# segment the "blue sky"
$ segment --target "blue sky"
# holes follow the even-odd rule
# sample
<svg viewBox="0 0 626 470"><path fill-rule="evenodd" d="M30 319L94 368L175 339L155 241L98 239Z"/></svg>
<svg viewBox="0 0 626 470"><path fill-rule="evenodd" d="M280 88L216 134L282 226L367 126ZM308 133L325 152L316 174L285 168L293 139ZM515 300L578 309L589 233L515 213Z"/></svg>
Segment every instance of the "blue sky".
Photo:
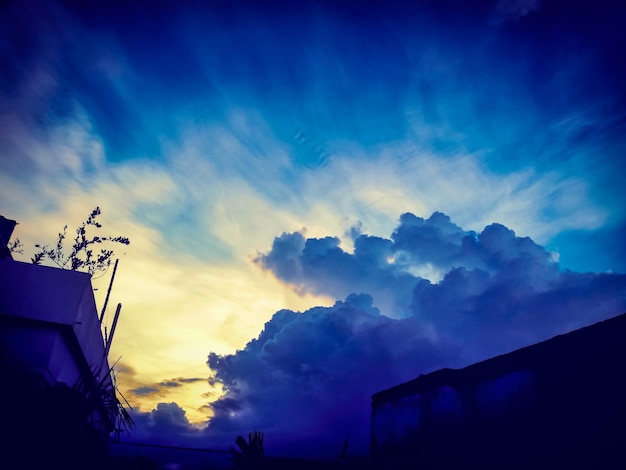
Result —
<svg viewBox="0 0 626 470"><path fill-rule="evenodd" d="M166 2L17 2L4 2L0 16L0 213L19 222L17 233L29 251L34 243L52 241L63 225L77 226L96 205L102 207L104 227L132 240L121 261L117 292L126 307L114 353L122 355L120 381L145 416L179 409L157 403L175 403L187 412L170 415L199 424L222 405L204 407L223 393L228 400L242 397L226 385L227 377L244 372L215 365L217 379L209 388L206 360L212 350L221 358L245 349L280 309L309 312L314 306L336 312L338 300L359 311L378 308L384 317L399 320L436 307L436 296L461 280L441 284L455 268L464 267L473 286L487 286L477 272L502 273L508 270L459 249L465 236L473 237L484 254L493 246L479 237L495 222L533 245L500 234L505 247L536 245L543 268L525 273L554 283L528 282L525 307L520 307L515 346L624 311L626 207L625 156L626 10L619 1L579 2L508 0L466 2L450 0L417 2L191 2L181 6ZM411 377L427 369L506 349L504 344L473 353L458 340L480 337L480 321L469 330L433 320L416 329L422 335L426 324L450 335L460 354L444 353L438 342L430 361L388 374L387 381ZM459 236L446 245L434 244L441 256L429 257L393 237L408 224L405 212L427 221L435 211L447 215L449 224L433 218L435 238L443 240L453 231ZM552 306L569 284L585 294L572 309L538 326L524 312L538 301ZM415 293L418 278L429 279L434 298ZM370 294L374 306L347 302L349 294ZM359 242L376 260L364 264L356 245L360 234L369 236ZM310 250L316 250L323 267L310 268ZM591 298L606 308L585 316ZM383 272L391 286L384 292L376 288ZM331 286L318 276L324 272L338 275ZM292 247L285 259L274 237ZM378 265L383 251L394 267ZM331 251L342 260L343 271L333 264ZM483 305L493 311L494 301L480 296ZM517 302L505 288L501 301ZM382 379L371 382L372 388L385 386Z"/></svg>
<svg viewBox="0 0 626 470"><path fill-rule="evenodd" d="M498 176L530 172L524 185L549 176L557 198L560 184L580 185L572 189L595 214L555 227L542 240L564 255L562 266L585 270L624 270L623 256L606 256L607 242L615 246L624 227L623 190L619 180L623 151L623 94L620 88L623 66L618 28L624 12L615 4L588 13L581 4L562 8L552 3L514 2L507 8L483 2L462 6L456 2L408 7L402 2L356 7L349 2L290 5L281 1L263 5L211 3L198 7L107 6L103 3L74 8L47 2L37 2L39 14L20 4L7 6L4 89L11 98L5 106L42 132L82 115L101 142L108 164L146 160L169 167L168 148L197 136L197 146L225 154L233 149L223 148L205 128L222 126L251 160L241 164L241 157L224 157L219 170L237 174L249 169L244 179L272 203L284 203L286 195L267 182L266 176L279 179L287 194L297 192L302 174L339 160L370 160L390 145L406 145L415 151L396 156L399 173L405 160L415 160L420 151L432 152L444 160L463 154L472 155L485 173ZM271 139L288 157L269 175L255 173L274 157L263 139ZM548 224L571 207L558 208L546 201L536 209L539 223ZM181 227L193 225L193 210L186 206L160 224ZM600 229L600 237L590 237L590 231ZM577 247L586 244L585 256Z"/></svg>

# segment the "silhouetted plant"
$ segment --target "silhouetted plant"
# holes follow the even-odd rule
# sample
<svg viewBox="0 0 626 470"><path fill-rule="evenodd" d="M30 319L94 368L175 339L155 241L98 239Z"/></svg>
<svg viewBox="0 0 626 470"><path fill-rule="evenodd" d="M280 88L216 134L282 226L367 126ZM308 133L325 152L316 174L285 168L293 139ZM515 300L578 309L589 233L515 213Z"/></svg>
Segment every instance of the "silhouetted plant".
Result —
<svg viewBox="0 0 626 470"><path fill-rule="evenodd" d="M97 272L107 270L111 263L114 251L102 247L98 253L94 253L93 246L108 242L130 245L129 239L121 236L112 237L108 236L87 236L87 230L89 226L99 230L102 226L96 219L101 213L100 208L96 207L89 216L76 230L76 236L69 253L66 253L64 244L67 234L67 225L63 227L63 232L59 233L56 245L52 248L47 245L36 244L35 247L39 249L31 259L33 264L39 264L46 258L62 268L72 270L82 270L87 272L92 276Z"/></svg>
<svg viewBox="0 0 626 470"><path fill-rule="evenodd" d="M45 378L31 370L26 370L10 360L10 356L0 357L0 370L3 377L10 377L11 384L0 388L0 401L8 404L3 413L3 422L10 423L10 431L3 436L2 457L15 468L33 469L60 468L67 470L105 470L101 464L106 458L108 443L107 435L93 427L87 418L89 407L80 391L63 383L50 384Z"/></svg>
<svg viewBox="0 0 626 470"><path fill-rule="evenodd" d="M233 456L233 460L236 465L247 465L252 463L263 457L264 453L263 446L263 441L264 437L262 432L256 431L253 433L249 433L248 440L247 442L240 434L235 441L240 450L240 452L231 446L230 451Z"/></svg>
<svg viewBox="0 0 626 470"><path fill-rule="evenodd" d="M23 245L18 237L14 241L9 243L7 247L8 247L9 252L12 253L23 254Z"/></svg>
<svg viewBox="0 0 626 470"><path fill-rule="evenodd" d="M112 415L115 421L113 424L113 431L118 439L121 431L127 431L135 425L127 409L118 398L118 393L122 398L130 410L132 409L130 405L116 387L113 365L103 377L98 378L96 371L92 371L92 376L87 380L80 379L73 387L82 397L84 406L84 420L96 427L95 418L105 419Z"/></svg>

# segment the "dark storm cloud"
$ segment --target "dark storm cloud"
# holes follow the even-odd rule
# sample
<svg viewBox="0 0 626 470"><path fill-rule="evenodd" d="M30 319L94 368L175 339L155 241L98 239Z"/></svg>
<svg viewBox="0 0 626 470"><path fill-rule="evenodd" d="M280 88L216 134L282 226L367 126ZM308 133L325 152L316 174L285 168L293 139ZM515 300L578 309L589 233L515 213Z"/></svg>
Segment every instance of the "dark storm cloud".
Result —
<svg viewBox="0 0 626 470"><path fill-rule="evenodd" d="M398 304L397 292L404 286L405 295L399 297L406 299L414 283L413 276L397 269L386 260L393 255L392 241L360 234L354 241L354 255L347 253L339 246L340 240L334 236L321 239L310 238L305 240L301 233L283 234L275 239L271 251L267 254L262 254L254 261L264 269L271 271L280 279L295 286L298 291L328 295L335 298L342 298L352 292L376 292L379 304L389 309L385 313L396 310L402 312L407 305Z"/></svg>
<svg viewBox="0 0 626 470"><path fill-rule="evenodd" d="M289 434L297 433L302 440L317 439L326 434L330 440L324 444L338 451L347 433L362 442L368 431L368 414L370 395L383 384L408 379L419 370L413 362L416 357L428 369L452 359L457 347L443 338L436 345L427 328L422 328L413 317L397 321L381 315L373 305L371 297L365 294L352 294L344 301L339 301L332 307L319 307L300 313L284 310L276 313L258 337L236 354L227 356L209 355L208 365L215 371L215 380L221 382L227 390L226 396L211 404L216 416L210 421L208 433L261 428L275 445Z"/></svg>
<svg viewBox="0 0 626 470"><path fill-rule="evenodd" d="M339 238L305 239L301 233L283 234L275 239L271 252L257 256L256 262L264 269L271 271L280 279L295 286L297 290L341 298L352 292L368 292L386 315L403 316L409 313L411 293L419 279L414 273L421 270L434 269L443 274L458 266L470 269L481 269L488 273L497 273L501 276L521 276L526 271L535 270L536 282L558 271L558 266L552 260L552 255L528 238L515 237L514 232L499 224L493 224L485 228L482 233L466 232L450 221L450 217L436 211L427 220L408 213L401 216L399 225L388 240L359 233L354 242L354 254L347 253L340 246Z"/></svg>
<svg viewBox="0 0 626 470"><path fill-rule="evenodd" d="M338 297L344 292L348 297L331 307L316 307L301 313L283 310L276 313L257 338L236 354L221 356L212 353L207 362L215 374L212 381L224 384L226 395L212 404L215 415L208 428L209 432L262 429L276 436L296 433L304 439L328 435L329 450L349 434L358 442L366 443L370 394L440 367L457 367L524 346L626 311L626 275L581 273L560 270L553 254L526 237L517 237L513 231L500 224L491 224L479 233L465 231L440 212L425 219L406 213L389 239L367 236L355 230L354 253L343 251L337 238L306 239L301 233L283 234L275 239L271 252L259 256L256 263L299 290ZM442 279L435 283L411 273L426 263L443 272ZM390 312L396 319L379 313L379 299L402 310Z"/></svg>
<svg viewBox="0 0 626 470"><path fill-rule="evenodd" d="M135 427L130 439L142 442L160 443L172 445L187 443L192 439L199 434L199 430L190 424L185 411L177 403L171 402L169 403L159 403L156 408L149 412L133 412L132 415L135 422Z"/></svg>
<svg viewBox="0 0 626 470"><path fill-rule="evenodd" d="M159 403L156 408L150 412L150 423L149 428L157 432L164 433L177 430L182 431L186 431L190 429L190 424L186 416L186 412L179 406L175 403Z"/></svg>

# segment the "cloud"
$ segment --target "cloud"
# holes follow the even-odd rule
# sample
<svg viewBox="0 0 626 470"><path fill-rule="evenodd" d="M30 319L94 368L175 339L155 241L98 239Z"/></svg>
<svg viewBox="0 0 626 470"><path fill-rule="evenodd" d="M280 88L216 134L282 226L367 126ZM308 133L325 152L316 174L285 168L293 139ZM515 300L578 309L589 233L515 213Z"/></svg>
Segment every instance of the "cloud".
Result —
<svg viewBox="0 0 626 470"><path fill-rule="evenodd" d="M495 5L494 20L497 24L505 23L511 21L515 21L526 16L540 8L542 1L540 0L498 0Z"/></svg>
<svg viewBox="0 0 626 470"><path fill-rule="evenodd" d="M145 386L143 387L136 388L134 389L130 389L128 392L133 395L140 396L152 395L157 393L159 392L159 388L155 387L151 387Z"/></svg>
<svg viewBox="0 0 626 470"><path fill-rule="evenodd" d="M406 316L410 307L408 300L419 277L431 273L431 280L438 281L442 273L447 273L456 266L484 270L487 274L506 271L510 276L513 269L538 271L530 273L536 278L552 275L558 270L553 260L554 256L528 238L516 237L514 232L500 224L489 225L479 234L463 230L442 213L436 211L427 220L406 212L401 216L399 225L388 239L351 232L357 237L353 240L354 252L349 254L340 247L341 242L337 237L313 238L305 239L301 233L285 233L274 239L271 251L256 258L256 263L264 269L271 271L280 279L295 286L298 291L341 298L352 292L369 292L387 316Z"/></svg>
<svg viewBox="0 0 626 470"><path fill-rule="evenodd" d="M188 420L185 415L185 411L175 403L159 403L156 409L150 412L150 422L148 426L149 429L158 433L168 434L176 430L185 431L189 431L192 429Z"/></svg>
<svg viewBox="0 0 626 470"><path fill-rule="evenodd" d="M191 378L179 378L175 379L175 382L179 384L192 383L201 382L207 380L204 378L193 377Z"/></svg>
<svg viewBox="0 0 626 470"><path fill-rule="evenodd" d="M182 377L170 378L155 382L147 378L145 374L140 375L127 365L118 363L115 367L118 389L136 413L145 413L158 408L159 403L168 402L175 402L183 409L190 424L198 428L202 428L206 420L213 414L207 406L210 400L214 400L221 395L221 388L217 383L213 386L208 383L208 374L204 368L205 377Z"/></svg>
<svg viewBox="0 0 626 470"><path fill-rule="evenodd" d="M354 253L344 252L337 237L307 238L301 233L284 233L275 239L271 251L256 258L259 265L296 289L336 296L345 293L345 301L338 301L331 307L315 307L301 313L281 309L265 325L264 330L243 349L231 355L209 354L208 364L215 374L211 381L223 385L226 394L211 405L215 414L206 431L214 434L261 429L278 441L296 433L302 440L327 438L323 445L330 453L347 434L354 437L356 447L366 448L370 398L373 393L441 367L458 367L522 347L626 311L626 274L582 274L560 269L554 255L528 237L519 237L504 225L492 223L478 233L464 230L443 213L434 212L427 220L405 212L390 238L371 237L354 229ZM443 273L440 279L432 281L415 274L425 264Z"/></svg>
<svg viewBox="0 0 626 470"><path fill-rule="evenodd" d="M133 412L132 415L135 425L130 440L159 444L178 445L189 442L200 435L200 431L189 422L184 409L174 402L165 403L161 401L154 409L149 412Z"/></svg>
<svg viewBox="0 0 626 470"><path fill-rule="evenodd" d="M175 379L165 380L153 386L144 386L128 389L128 394L136 396L140 396L157 395L162 396L167 393L169 389L182 387L182 386L199 382L206 382L207 378L177 378Z"/></svg>
<svg viewBox="0 0 626 470"><path fill-rule="evenodd" d="M422 331L412 318L398 321L380 315L369 295L354 294L330 307L318 307L300 313L284 310L276 313L259 336L235 355L221 356L210 354L208 364L216 373L215 379L224 385L227 395L211 404L215 414L206 430L209 435L235 433L249 428L264 430L267 444L278 446L290 434L296 434L304 441L326 436L328 449L338 450L347 433L358 442L363 440L369 429L367 424L370 395L382 383L392 383L409 378L415 369L411 365L414 357L420 357L423 364L436 365L455 349L432 348L428 331ZM390 362L397 362L398 368L388 367Z"/></svg>

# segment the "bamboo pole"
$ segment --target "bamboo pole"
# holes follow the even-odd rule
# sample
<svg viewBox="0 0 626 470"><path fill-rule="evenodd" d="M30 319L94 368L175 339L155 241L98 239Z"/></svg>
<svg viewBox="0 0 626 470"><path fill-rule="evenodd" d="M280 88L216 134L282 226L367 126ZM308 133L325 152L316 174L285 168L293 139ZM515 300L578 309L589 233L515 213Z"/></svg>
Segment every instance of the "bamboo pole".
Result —
<svg viewBox="0 0 626 470"><path fill-rule="evenodd" d="M104 318L105 313L113 283L115 276L118 264L119 259L116 259L112 276L108 289L105 299L105 300L99 320L101 325Z"/></svg>
<svg viewBox="0 0 626 470"><path fill-rule="evenodd" d="M121 311L122 305L121 303L118 303L113 322L111 327L111 331L108 337L105 349L105 358L109 357L108 356L111 345L119 317Z"/></svg>

